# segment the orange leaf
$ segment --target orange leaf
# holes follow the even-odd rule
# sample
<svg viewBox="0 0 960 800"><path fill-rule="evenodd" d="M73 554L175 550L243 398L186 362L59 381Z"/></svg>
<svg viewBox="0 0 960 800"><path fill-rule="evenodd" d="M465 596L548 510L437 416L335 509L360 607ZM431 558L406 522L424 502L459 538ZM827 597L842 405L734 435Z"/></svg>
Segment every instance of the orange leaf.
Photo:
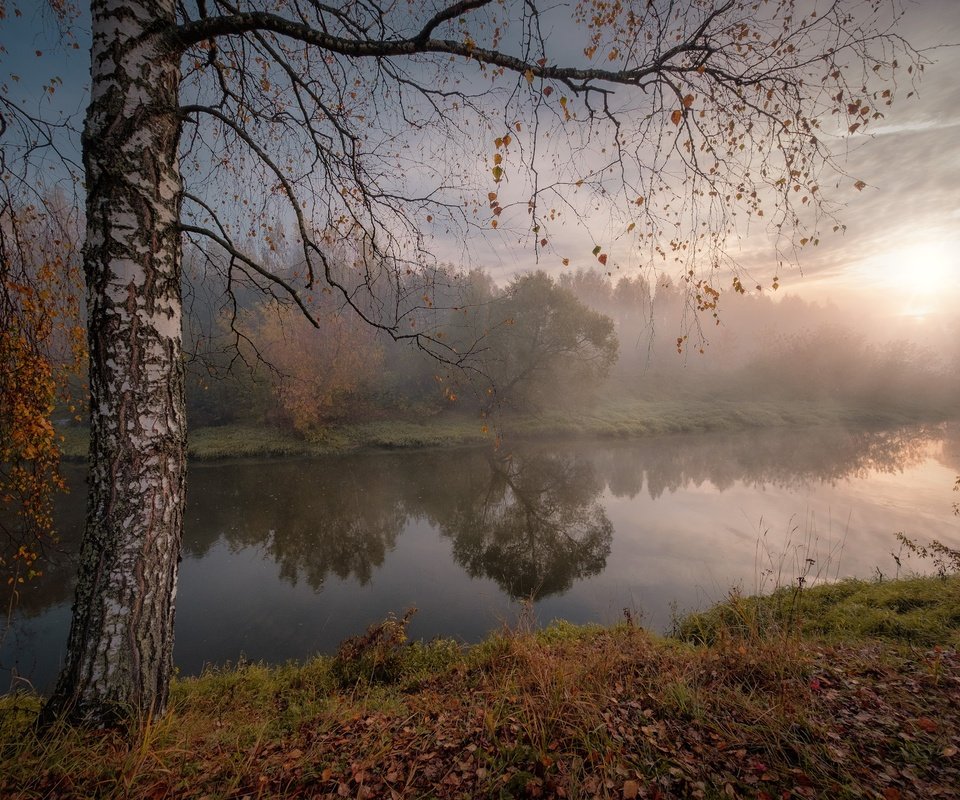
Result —
<svg viewBox="0 0 960 800"><path fill-rule="evenodd" d="M671 122L675 125L679 125L682 118L682 112L679 110L674 110L671 115Z"/></svg>

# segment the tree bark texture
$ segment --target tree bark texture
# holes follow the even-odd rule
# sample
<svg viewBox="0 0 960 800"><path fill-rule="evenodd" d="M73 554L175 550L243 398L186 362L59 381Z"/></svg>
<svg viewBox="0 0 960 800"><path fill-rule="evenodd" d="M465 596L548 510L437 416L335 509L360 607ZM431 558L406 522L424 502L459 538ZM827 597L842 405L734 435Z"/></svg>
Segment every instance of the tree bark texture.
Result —
<svg viewBox="0 0 960 800"><path fill-rule="evenodd" d="M182 358L179 212L181 185L178 158L180 123L178 112L179 54L168 47L162 34L175 24L173 0L93 0L92 5L91 99L83 139L87 183L85 263L90 353L91 430L88 514L81 552L81 566L65 662L55 691L44 710L46 720L62 717L89 724L106 724L138 714L161 713L166 703L172 666L174 607L183 518L185 463L185 414Z"/></svg>

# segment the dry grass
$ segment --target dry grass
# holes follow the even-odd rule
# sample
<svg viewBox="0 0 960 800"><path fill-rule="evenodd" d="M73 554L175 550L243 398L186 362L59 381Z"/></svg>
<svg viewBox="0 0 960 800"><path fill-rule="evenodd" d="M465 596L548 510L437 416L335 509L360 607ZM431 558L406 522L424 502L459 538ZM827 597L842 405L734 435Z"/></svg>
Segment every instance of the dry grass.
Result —
<svg viewBox="0 0 960 800"><path fill-rule="evenodd" d="M960 656L946 644L918 646L914 639L810 638L800 635L801 627L762 632L755 626L731 625L705 645L661 638L628 624L609 629L558 624L537 633L524 624L465 651L449 642L407 645L392 619L388 635L359 637L341 653L339 666L333 658L274 668L247 664L176 683L170 712L160 720L143 720L124 731L80 731L62 728L38 738L31 726L39 700L21 696L0 702L0 796L5 798L482 797L752 797L956 797L960 779ZM948 603L955 585L932 580L932 585ZM904 583L905 597L918 590Z"/></svg>

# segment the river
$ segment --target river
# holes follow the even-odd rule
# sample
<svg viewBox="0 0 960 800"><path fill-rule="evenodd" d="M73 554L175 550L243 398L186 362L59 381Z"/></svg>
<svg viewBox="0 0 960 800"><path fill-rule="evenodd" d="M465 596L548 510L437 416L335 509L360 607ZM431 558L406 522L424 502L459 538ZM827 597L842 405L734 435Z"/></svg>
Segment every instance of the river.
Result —
<svg viewBox="0 0 960 800"><path fill-rule="evenodd" d="M831 427L750 431L733 434L688 434L627 441L528 442L499 452L477 449L383 452L332 457L191 464L177 611L175 661L182 674L197 674L205 665L250 660L276 663L334 651L338 642L391 613L418 607L409 634L420 639L444 635L475 642L497 626L515 624L523 608L542 625L555 618L609 624L629 615L660 631L669 628L673 613L705 607L735 586L752 593L803 579L808 583L848 576L889 578L904 570L930 571L931 567L898 551L898 530L923 544L934 538L960 549L960 519L953 515L953 484L960 471L960 425L943 425L867 431ZM0 690L29 684L43 691L51 688L67 638L77 537L84 521L83 468L68 464L66 473L73 492L59 503L56 520L63 533L61 552L47 553L45 575L25 589L0 647Z"/></svg>

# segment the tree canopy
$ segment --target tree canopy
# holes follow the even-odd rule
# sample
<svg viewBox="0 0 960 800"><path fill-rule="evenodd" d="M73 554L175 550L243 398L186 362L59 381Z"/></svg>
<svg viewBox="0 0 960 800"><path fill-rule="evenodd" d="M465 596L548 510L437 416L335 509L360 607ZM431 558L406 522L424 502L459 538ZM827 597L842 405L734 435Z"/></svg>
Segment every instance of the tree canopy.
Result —
<svg viewBox="0 0 960 800"><path fill-rule="evenodd" d="M442 361L466 367L477 349L451 345L430 324L445 293L434 250L450 239L495 235L565 264L582 255L611 269L615 246L626 243L646 261L677 272L695 307L710 311L722 287L744 292L750 283L731 255L730 242L751 229L767 231L778 267L837 227L828 189L843 173L835 142L881 118L903 71L912 74L920 59L896 34L897 6L885 1L659 0L580 0L571 11L528 0L481 0L396 4L359 0L337 5L301 0L264 4L231 0L132 0L123 4L91 0L91 85L83 138L91 410L90 508L66 666L46 714L103 723L134 712L163 711L171 669L174 603L183 514L185 434L181 286L183 241L194 241L209 274L222 274L228 295L247 285L291 302L316 324L314 294L328 292L360 319L398 339L410 339ZM296 273L275 271L266 255L287 240L299 250ZM32 153L31 115L4 99L4 117L24 122L19 154ZM580 253L558 250L566 229L582 229ZM5 249L5 263L21 256Z"/></svg>

